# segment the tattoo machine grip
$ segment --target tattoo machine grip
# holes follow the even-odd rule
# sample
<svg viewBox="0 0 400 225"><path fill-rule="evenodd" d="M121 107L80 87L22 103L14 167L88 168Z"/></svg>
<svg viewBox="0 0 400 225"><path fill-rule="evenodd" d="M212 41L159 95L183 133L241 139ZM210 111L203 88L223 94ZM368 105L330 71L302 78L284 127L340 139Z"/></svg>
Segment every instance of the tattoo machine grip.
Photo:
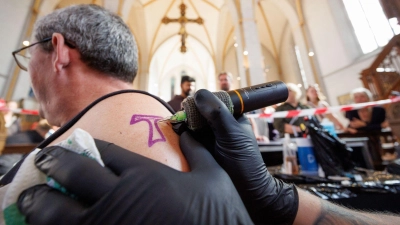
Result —
<svg viewBox="0 0 400 225"><path fill-rule="evenodd" d="M234 116L239 116L244 113L286 101L288 97L288 90L286 85L281 81L271 81L273 82L264 83L252 86L226 92L224 91L214 92L212 93L223 102ZM195 103L194 98L190 96L185 99L182 103L183 108L186 113L187 120L186 123L188 128L194 131L199 129L207 125L207 122L197 109Z"/></svg>

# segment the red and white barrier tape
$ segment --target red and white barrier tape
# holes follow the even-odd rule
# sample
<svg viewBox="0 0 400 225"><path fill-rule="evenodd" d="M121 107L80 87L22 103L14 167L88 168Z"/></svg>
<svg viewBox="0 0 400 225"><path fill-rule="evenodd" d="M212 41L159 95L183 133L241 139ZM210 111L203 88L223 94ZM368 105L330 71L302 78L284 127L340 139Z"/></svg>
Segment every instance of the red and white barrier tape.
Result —
<svg viewBox="0 0 400 225"><path fill-rule="evenodd" d="M6 107L6 101L4 99L0 99L0 109Z"/></svg>
<svg viewBox="0 0 400 225"><path fill-rule="evenodd" d="M39 115L39 112L36 110L19 109L15 109L11 110L7 108L3 107L2 109L0 106L0 111L6 112L11 111L14 113L18 114L29 115Z"/></svg>
<svg viewBox="0 0 400 225"><path fill-rule="evenodd" d="M249 118L286 118L306 116L311 115L315 115L331 113L341 112L353 110L381 105L389 104L391 103L400 102L400 96L398 96L393 98L372 102L361 103L341 106L334 106L326 108L317 108L297 110L283 111L276 112L272 113L252 114L245 115ZM36 110L18 109L14 109L16 110L11 110L13 113L29 115L39 115L39 112ZM6 106L5 102L0 99L0 111L10 111Z"/></svg>
<svg viewBox="0 0 400 225"><path fill-rule="evenodd" d="M0 99L0 111L7 112L12 111L12 112L17 114L32 115L39 115L39 112L36 110L19 109L13 109L11 110L7 108L6 100Z"/></svg>
<svg viewBox="0 0 400 225"><path fill-rule="evenodd" d="M348 105L339 106L335 106L324 108L315 108L298 110L282 111L275 112L271 113L253 114L247 114L246 116L249 118L283 118L300 117L304 116L324 114L331 113L341 112L353 110L370 107L387 104L398 102L400 102L400 96L392 98L383 100L372 102L361 103Z"/></svg>

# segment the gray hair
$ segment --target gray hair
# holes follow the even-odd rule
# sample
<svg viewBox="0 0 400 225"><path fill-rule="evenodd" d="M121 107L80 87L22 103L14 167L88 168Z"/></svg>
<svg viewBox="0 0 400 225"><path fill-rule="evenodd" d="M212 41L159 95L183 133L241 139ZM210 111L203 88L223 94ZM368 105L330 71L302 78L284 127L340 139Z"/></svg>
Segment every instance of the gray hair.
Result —
<svg viewBox="0 0 400 225"><path fill-rule="evenodd" d="M128 82L133 82L137 72L138 66L138 55L137 46L134 37L128 27L120 17L97 5L89 4L91 5L75 5L57 10L37 21L35 25L35 39L39 41L52 36L53 33L59 33L63 35L66 40L77 48L81 55L81 60L89 67L121 80ZM54 51L51 42L41 45L44 50L48 52Z"/></svg>
<svg viewBox="0 0 400 225"><path fill-rule="evenodd" d="M372 101L373 100L373 96L371 92L371 91L368 90L368 89L361 87L359 88L357 88L351 91L350 96L351 94L351 98L354 102L354 95L357 93L362 93L366 95L368 97L369 101Z"/></svg>
<svg viewBox="0 0 400 225"><path fill-rule="evenodd" d="M299 101L302 95L302 93L301 89L298 87L299 86L293 83L286 83L287 88L291 91L295 92L296 96L296 100Z"/></svg>

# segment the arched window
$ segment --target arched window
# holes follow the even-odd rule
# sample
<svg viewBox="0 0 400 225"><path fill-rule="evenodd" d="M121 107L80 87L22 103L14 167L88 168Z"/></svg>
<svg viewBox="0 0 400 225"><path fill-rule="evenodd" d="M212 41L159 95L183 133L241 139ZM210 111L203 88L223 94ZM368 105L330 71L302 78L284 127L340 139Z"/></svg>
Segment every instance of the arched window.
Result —
<svg viewBox="0 0 400 225"><path fill-rule="evenodd" d="M389 20L386 18L381 6L379 0L343 0L343 2L352 25L359 43L364 54L371 52L380 47L385 46L392 37L396 34L400 34L400 27L398 24L397 18L392 18Z"/></svg>

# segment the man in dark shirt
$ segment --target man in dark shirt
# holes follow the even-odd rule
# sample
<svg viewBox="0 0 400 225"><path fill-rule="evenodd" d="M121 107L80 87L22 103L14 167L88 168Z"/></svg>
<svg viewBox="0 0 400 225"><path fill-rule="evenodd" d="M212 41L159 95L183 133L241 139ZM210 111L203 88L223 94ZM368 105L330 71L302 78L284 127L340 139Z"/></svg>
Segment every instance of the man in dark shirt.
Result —
<svg viewBox="0 0 400 225"><path fill-rule="evenodd" d="M181 108L181 104L184 99L187 98L192 90L192 82L194 82L196 80L189 76L184 75L186 76L182 76L181 81L181 94L179 95L175 95L173 99L167 103L174 109L175 112L180 110Z"/></svg>
<svg viewBox="0 0 400 225"><path fill-rule="evenodd" d="M303 118L300 118L295 117L291 118L275 118L274 121L274 127L279 131L280 137L283 137L285 133L289 133L292 137L297 137L301 133L300 124L304 122ZM296 84L290 83L285 84L287 85L289 92L288 98L285 103L276 108L276 111L285 111L301 109L305 109L309 108L308 106L304 105L299 102L301 95L301 90Z"/></svg>

